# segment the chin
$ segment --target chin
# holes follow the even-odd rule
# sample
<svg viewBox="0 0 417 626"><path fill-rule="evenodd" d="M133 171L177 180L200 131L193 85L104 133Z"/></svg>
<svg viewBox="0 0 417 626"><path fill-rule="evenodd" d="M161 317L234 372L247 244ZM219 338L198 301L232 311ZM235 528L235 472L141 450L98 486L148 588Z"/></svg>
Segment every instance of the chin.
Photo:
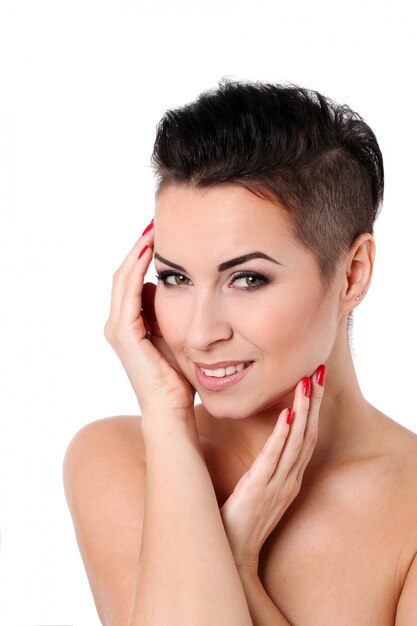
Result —
<svg viewBox="0 0 417 626"><path fill-rule="evenodd" d="M277 401L262 402L252 399L245 402L242 398L231 397L227 398L219 392L214 396L208 397L203 391L201 395L197 392L202 404L211 417L218 419L227 419L238 420L253 417L269 408L273 407Z"/></svg>
<svg viewBox="0 0 417 626"><path fill-rule="evenodd" d="M242 407L236 407L228 409L226 403L206 401L199 396L201 402L205 409L209 414L212 418L220 420L225 419L229 419L238 420L247 418L257 413L257 411L253 412L250 412L242 410Z"/></svg>
<svg viewBox="0 0 417 626"><path fill-rule="evenodd" d="M270 394L271 389L265 389L262 395L259 392L254 394L253 392L226 394L222 392L216 392L212 393L202 390L201 394L197 391L198 396L207 412L215 419L231 419L236 420L249 418L264 415L264 417L269 417L268 412L277 418L283 409L289 407L293 407L295 384L285 389L275 390L274 396Z"/></svg>

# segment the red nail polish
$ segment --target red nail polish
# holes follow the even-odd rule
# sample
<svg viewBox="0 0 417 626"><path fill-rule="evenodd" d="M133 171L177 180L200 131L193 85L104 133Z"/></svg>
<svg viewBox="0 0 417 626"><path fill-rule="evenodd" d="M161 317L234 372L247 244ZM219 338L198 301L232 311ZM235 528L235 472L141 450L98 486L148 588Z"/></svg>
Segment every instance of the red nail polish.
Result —
<svg viewBox="0 0 417 626"><path fill-rule="evenodd" d="M144 253L145 253L149 246L147 244L142 250L139 255L138 258L139 260Z"/></svg>
<svg viewBox="0 0 417 626"><path fill-rule="evenodd" d="M147 227L146 227L141 236L142 236L149 232L153 227L153 218L151 222Z"/></svg>
<svg viewBox="0 0 417 626"><path fill-rule="evenodd" d="M327 365L321 364L318 369L316 375L316 379L319 385L324 386L325 379L326 375L326 366Z"/></svg>
<svg viewBox="0 0 417 626"><path fill-rule="evenodd" d="M310 397L311 389L311 383L310 378L306 377L305 376L302 380L302 382L303 392L305 396Z"/></svg>
<svg viewBox="0 0 417 626"><path fill-rule="evenodd" d="M293 420L293 409L291 408L287 408L286 417L287 424L291 424L292 420Z"/></svg>

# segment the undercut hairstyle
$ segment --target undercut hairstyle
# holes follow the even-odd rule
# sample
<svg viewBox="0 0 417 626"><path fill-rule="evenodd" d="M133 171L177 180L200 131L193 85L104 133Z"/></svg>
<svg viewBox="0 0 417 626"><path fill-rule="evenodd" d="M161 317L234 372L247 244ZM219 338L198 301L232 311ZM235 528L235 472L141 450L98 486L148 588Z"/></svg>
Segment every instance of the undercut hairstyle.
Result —
<svg viewBox="0 0 417 626"><path fill-rule="evenodd" d="M341 105L315 91L290 84L275 84L222 78L216 88L202 92L195 101L165 112L158 125L151 162L157 180L155 198L167 185L190 185L198 188L231 184L241 185L258 196L276 202L290 214L294 237L312 254L317 264L324 290L331 286L339 263L359 234L366 232L371 234L383 200L384 181L383 158L375 135L360 115L346 105ZM351 310L348 317L348 328L353 320Z"/></svg>

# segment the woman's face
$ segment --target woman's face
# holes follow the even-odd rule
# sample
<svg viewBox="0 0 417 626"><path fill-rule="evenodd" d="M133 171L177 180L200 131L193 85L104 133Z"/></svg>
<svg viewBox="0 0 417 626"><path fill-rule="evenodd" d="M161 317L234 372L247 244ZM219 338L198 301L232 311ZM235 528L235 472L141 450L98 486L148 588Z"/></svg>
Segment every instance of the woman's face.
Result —
<svg viewBox="0 0 417 626"><path fill-rule="evenodd" d="M159 279L155 299L155 310L161 332L184 375L196 390L205 408L215 418L241 418L251 416L274 405L291 392L302 377L312 375L314 371L329 355L335 340L339 315L337 294L333 288L324 296L317 267L312 255L295 240L290 231L290 218L285 209L236 185L229 185L203 189L172 186L165 188L157 198L154 222L155 231L154 256L157 273L165 272L166 285ZM214 364L223 361L254 362L238 383L220 390L207 390L198 379L195 363ZM219 266L231 260L255 252L260 252L274 259L256 258L219 271ZM180 270L160 260L158 256L184 269ZM241 275L249 272L252 277Z"/></svg>

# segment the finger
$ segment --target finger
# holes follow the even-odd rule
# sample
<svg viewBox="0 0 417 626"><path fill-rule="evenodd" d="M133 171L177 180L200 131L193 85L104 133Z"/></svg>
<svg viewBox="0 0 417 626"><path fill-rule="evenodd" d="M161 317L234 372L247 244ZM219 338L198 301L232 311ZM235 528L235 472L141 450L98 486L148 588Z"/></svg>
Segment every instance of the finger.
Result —
<svg viewBox="0 0 417 626"><path fill-rule="evenodd" d="M145 245L150 245L149 242L154 237L153 219L150 224L146 228L143 232L141 236L139 237L130 251L126 256L123 262L117 270L115 274L122 275L129 274L135 263L137 259L140 252ZM152 228L148 228L151 226L152 224Z"/></svg>
<svg viewBox="0 0 417 626"><path fill-rule="evenodd" d="M134 326L138 323L144 327L143 320L141 313L142 291L145 275L151 261L153 255L153 251L152 247L148 247L142 255L140 259L138 259L126 281L123 297L121 303L118 323L123 327Z"/></svg>
<svg viewBox="0 0 417 626"><path fill-rule="evenodd" d="M285 481L298 458L302 450L304 443L304 435L310 403L310 398L303 392L303 379L296 385L293 406L293 419L291 425L290 431L288 436L278 464L276 470L274 478L277 482Z"/></svg>
<svg viewBox="0 0 417 626"><path fill-rule="evenodd" d="M304 439L305 439L305 445L303 450L290 473L290 475L293 473L296 480L301 483L304 472L313 454L317 441L319 425L319 415L325 388L324 385L318 384L317 377L319 367L311 378L312 388L311 387L310 406L307 421Z"/></svg>
<svg viewBox="0 0 417 626"><path fill-rule="evenodd" d="M152 246L153 244L153 227L151 231L140 237L119 268L114 275L113 280L113 284L111 294L111 302L109 318L110 322L115 323L119 318L122 301L128 278L132 271L137 265L139 253L143 249L145 245Z"/></svg>
<svg viewBox="0 0 417 626"><path fill-rule="evenodd" d="M256 458L248 473L247 479L259 488L266 487L275 471L290 430L290 426L287 422L287 409L284 409L279 416L273 431L261 451Z"/></svg>

